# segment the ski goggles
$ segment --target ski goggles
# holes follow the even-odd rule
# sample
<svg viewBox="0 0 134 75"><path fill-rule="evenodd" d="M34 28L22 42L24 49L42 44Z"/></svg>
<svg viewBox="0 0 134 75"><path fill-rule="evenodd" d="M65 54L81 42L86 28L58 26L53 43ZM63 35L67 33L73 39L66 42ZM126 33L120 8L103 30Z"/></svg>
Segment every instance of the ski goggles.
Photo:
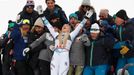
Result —
<svg viewBox="0 0 134 75"><path fill-rule="evenodd" d="M90 33L99 33L101 31L98 29L90 29Z"/></svg>
<svg viewBox="0 0 134 75"><path fill-rule="evenodd" d="M24 19L22 22L22 24L26 24L30 25L30 21L28 19Z"/></svg>

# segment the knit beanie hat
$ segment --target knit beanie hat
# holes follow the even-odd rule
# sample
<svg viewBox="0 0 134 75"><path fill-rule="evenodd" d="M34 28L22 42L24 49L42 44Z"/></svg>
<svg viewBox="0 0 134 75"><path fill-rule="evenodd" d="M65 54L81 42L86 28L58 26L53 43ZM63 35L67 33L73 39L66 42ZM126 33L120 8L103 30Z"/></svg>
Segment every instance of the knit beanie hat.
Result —
<svg viewBox="0 0 134 75"><path fill-rule="evenodd" d="M99 33L100 32L100 28L98 24L96 23L94 24L92 24L90 29L90 33Z"/></svg>
<svg viewBox="0 0 134 75"><path fill-rule="evenodd" d="M44 28L44 24L41 18L39 18L35 21L34 26L39 26Z"/></svg>
<svg viewBox="0 0 134 75"><path fill-rule="evenodd" d="M26 6L34 6L35 5L33 0L27 0Z"/></svg>
<svg viewBox="0 0 134 75"><path fill-rule="evenodd" d="M16 23L10 20L8 22L8 28L13 28L14 27Z"/></svg>
<svg viewBox="0 0 134 75"><path fill-rule="evenodd" d="M72 17L78 20L78 18L77 14L73 13L69 15L69 19L73 18Z"/></svg>
<svg viewBox="0 0 134 75"><path fill-rule="evenodd" d="M90 0L83 0L81 5L85 5L90 6L91 5Z"/></svg>
<svg viewBox="0 0 134 75"><path fill-rule="evenodd" d="M121 10L117 12L116 15L118 17L124 20L128 20L129 19L125 10Z"/></svg>

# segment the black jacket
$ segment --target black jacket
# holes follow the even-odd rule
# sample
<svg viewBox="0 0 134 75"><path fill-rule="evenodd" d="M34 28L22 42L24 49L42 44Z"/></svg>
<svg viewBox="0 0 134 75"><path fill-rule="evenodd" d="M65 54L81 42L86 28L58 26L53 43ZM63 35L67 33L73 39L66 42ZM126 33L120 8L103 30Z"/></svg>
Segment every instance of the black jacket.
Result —
<svg viewBox="0 0 134 75"><path fill-rule="evenodd" d="M128 41L128 45L127 45L130 50L129 50L127 54L125 54L125 57L134 57L134 23L128 22L130 23L126 23L124 27L124 32L123 33L124 39L122 40L127 41Z"/></svg>
<svg viewBox="0 0 134 75"><path fill-rule="evenodd" d="M38 66L38 60L39 62L38 58L39 54L42 49L46 48L46 44L45 46L42 42L40 45L35 48L31 50L30 49L29 56L29 60L30 66L34 69L36 69ZM43 33L42 34L38 34L35 32L33 33L29 33L28 39L28 43L29 45L41 36Z"/></svg>
<svg viewBox="0 0 134 75"><path fill-rule="evenodd" d="M18 24L22 19L26 19L30 20L30 21L31 29L34 24L36 20L39 16L38 12L34 10L33 11L31 14L27 13L26 10L26 5L23 9L23 11L22 11L17 15L21 15L20 16L19 20L17 20Z"/></svg>
<svg viewBox="0 0 134 75"><path fill-rule="evenodd" d="M50 20L53 18L59 18L60 22L61 22L61 26L60 27L64 26L63 25L68 23L68 20L65 13L60 6L56 5L55 6L55 7L53 11L50 11L47 7L46 9L43 13L42 16L45 16L47 20L51 23Z"/></svg>
<svg viewBox="0 0 134 75"><path fill-rule="evenodd" d="M28 36L28 45L29 45L41 36L43 33L39 34L38 34L35 32L32 33L31 31ZM42 49L47 47L42 43L41 42L40 46L37 47L30 51L32 53L36 53L40 52L41 48Z"/></svg>
<svg viewBox="0 0 134 75"><path fill-rule="evenodd" d="M85 65L88 66L86 65L90 66L96 66L105 64L109 64L110 57L113 45L114 45L114 40L112 38L105 36L100 36L99 38L95 40L91 40L91 45L89 46L84 47L87 49L85 49L86 51Z"/></svg>

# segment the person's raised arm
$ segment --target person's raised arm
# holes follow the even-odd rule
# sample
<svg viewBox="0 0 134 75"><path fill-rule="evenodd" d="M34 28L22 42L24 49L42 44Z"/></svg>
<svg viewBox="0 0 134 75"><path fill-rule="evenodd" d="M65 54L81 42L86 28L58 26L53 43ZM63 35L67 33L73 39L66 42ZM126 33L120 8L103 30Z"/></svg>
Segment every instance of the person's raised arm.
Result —
<svg viewBox="0 0 134 75"><path fill-rule="evenodd" d="M43 22L46 27L47 27L54 39L56 38L59 33L57 31L56 33L53 27L46 18L47 17L42 17Z"/></svg>
<svg viewBox="0 0 134 75"><path fill-rule="evenodd" d="M74 39L77 35L81 29L82 28L83 28L87 20L88 19L92 16L93 12L93 10L88 10L90 11L87 11L84 18L75 29L72 33L71 31L70 38L71 36L71 40L75 40Z"/></svg>

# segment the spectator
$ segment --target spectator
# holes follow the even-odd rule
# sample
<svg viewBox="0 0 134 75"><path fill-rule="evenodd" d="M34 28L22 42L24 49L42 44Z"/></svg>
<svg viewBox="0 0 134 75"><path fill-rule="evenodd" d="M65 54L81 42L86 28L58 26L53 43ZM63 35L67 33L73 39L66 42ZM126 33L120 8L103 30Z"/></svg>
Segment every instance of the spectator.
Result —
<svg viewBox="0 0 134 75"><path fill-rule="evenodd" d="M107 21L109 26L110 24L111 26L114 25L114 21L112 16L109 15L109 10L107 9L101 9L99 15L99 23L101 23L101 21Z"/></svg>
<svg viewBox="0 0 134 75"><path fill-rule="evenodd" d="M110 51L112 48L114 44L114 40L113 40L109 37L102 35L100 35L101 31L100 33L100 28L98 24L94 23L96 24L94 24L91 26L89 38L90 42L91 43L87 44L85 50L86 50L85 54L86 52L85 56L86 54L85 62L85 66L84 70L83 75L107 75L107 73L109 65L109 59ZM110 43L107 43L108 42Z"/></svg>
<svg viewBox="0 0 134 75"><path fill-rule="evenodd" d="M47 47L43 44L40 44L40 46L33 49L29 52L29 59L30 67L32 68L34 75L39 75L39 62L38 58L40 51L42 48L46 48ZM45 31L44 25L41 19L39 17L35 22L33 27L32 28L32 29L29 35L28 36L28 45L29 45L34 41L40 37Z"/></svg>
<svg viewBox="0 0 134 75"><path fill-rule="evenodd" d="M35 4L34 6L34 1L32 0L27 0L27 2L23 9L17 16L17 22L18 24L21 20L26 19L30 20L30 28L33 28L31 27L35 24L34 23L39 16L38 12L34 10Z"/></svg>
<svg viewBox="0 0 134 75"><path fill-rule="evenodd" d="M2 69L3 73L3 75L9 75L11 72L10 67L11 69L12 64L11 66L12 60L11 62L12 58L12 53L13 55L12 51L13 52L12 48L13 50L13 44L14 46L12 39L10 39L10 35L11 33L14 29L16 25L16 23L10 20L9 20L8 24L8 28L6 32L3 36L2 50L3 57L2 61L3 61Z"/></svg>
<svg viewBox="0 0 134 75"><path fill-rule="evenodd" d="M74 13L73 13L69 15L69 23L71 26L71 27L73 31L76 25L79 21L78 20L78 16Z"/></svg>
<svg viewBox="0 0 134 75"><path fill-rule="evenodd" d="M23 53L23 49L27 47L28 39L28 37L27 36L30 29L30 21L28 19L24 19L19 26L20 27L16 27L12 32L10 36L10 37L13 41L14 42L13 53L13 61L11 61L15 64L12 64L16 67L15 68L16 75L29 75L29 70L30 72L29 67L30 66L28 66L26 61L26 57L25 57L21 54Z"/></svg>
<svg viewBox="0 0 134 75"><path fill-rule="evenodd" d="M80 20L81 22L84 17L85 13L89 10L94 10L94 12L92 16L91 18L90 16L90 20L91 24L95 23L96 21L96 15L95 10L91 5L90 0L83 0L83 1L80 7L79 6L79 10L75 12L77 14L79 22Z"/></svg>
<svg viewBox="0 0 134 75"><path fill-rule="evenodd" d="M115 25L116 23L115 32L115 36L117 40L116 47L116 49L120 50L119 51L119 55L120 53L119 58L117 64L117 69L115 70L119 71L118 70L123 68L126 64L133 63L134 63L134 52L133 45L134 47L133 43L134 37L133 39L134 28L133 23L127 23L128 19L129 19L125 10L121 9L123 10L119 10L116 14ZM132 67L134 66L130 67L129 66L128 71L130 75L134 75L133 70L134 72L134 67Z"/></svg>
<svg viewBox="0 0 134 75"><path fill-rule="evenodd" d="M83 70L85 62L85 54L84 45L85 41L82 40L82 39L84 35L82 29L81 30L77 36L72 44L69 55L70 59L70 64L69 68L68 75L82 75ZM78 24L76 26L75 24L74 30L76 28ZM86 38L88 38L87 36ZM86 40L85 38L84 40Z"/></svg>
<svg viewBox="0 0 134 75"><path fill-rule="evenodd" d="M60 27L59 25L60 29L61 29L63 25L68 23L68 21L65 13L59 5L55 4L55 0L47 0L45 1L47 6L47 7L42 16L45 16L48 20L50 23L50 17L54 15L55 17L56 15L57 19L59 19L61 23Z"/></svg>

